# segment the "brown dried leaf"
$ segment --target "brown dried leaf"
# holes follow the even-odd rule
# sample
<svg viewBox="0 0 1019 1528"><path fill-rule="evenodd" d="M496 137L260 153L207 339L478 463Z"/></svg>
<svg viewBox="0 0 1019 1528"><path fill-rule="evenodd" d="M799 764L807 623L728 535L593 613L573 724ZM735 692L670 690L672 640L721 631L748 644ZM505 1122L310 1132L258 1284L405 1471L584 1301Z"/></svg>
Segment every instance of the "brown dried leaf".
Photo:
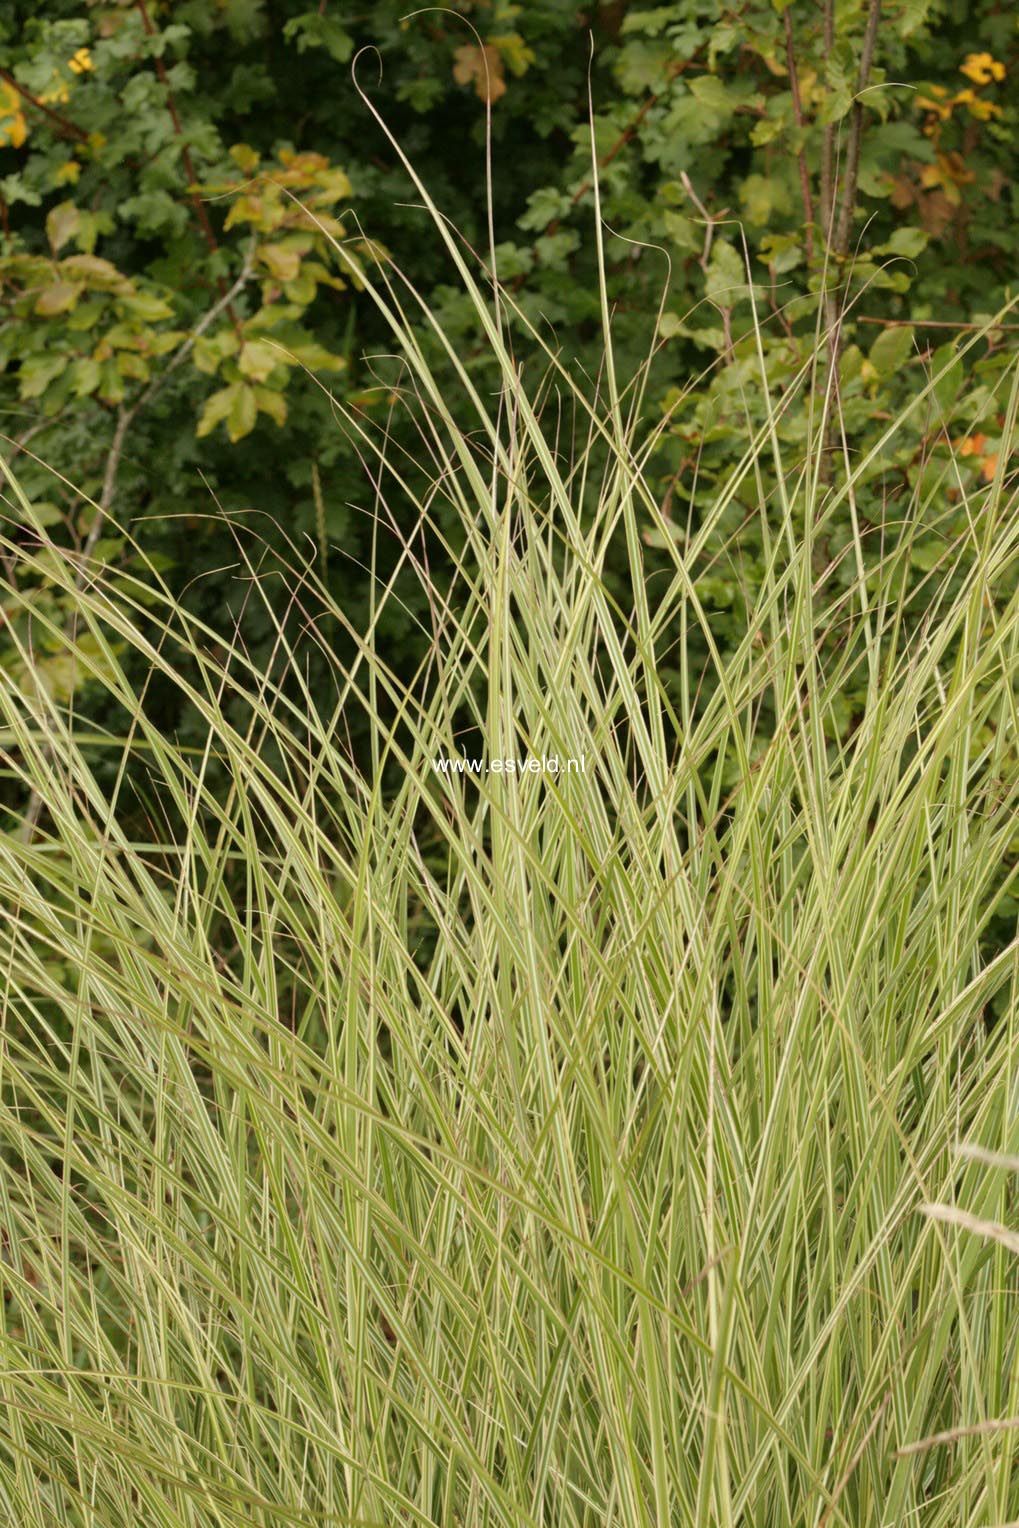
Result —
<svg viewBox="0 0 1019 1528"><path fill-rule="evenodd" d="M35 305L35 312L42 316L55 316L73 308L83 290L83 284L56 281L40 293Z"/></svg>
<svg viewBox="0 0 1019 1528"><path fill-rule="evenodd" d="M914 185L911 179L904 173L893 178L889 199L892 205L899 210L904 210L912 206L916 198Z"/></svg>
<svg viewBox="0 0 1019 1528"><path fill-rule="evenodd" d="M934 237L940 237L953 220L955 213L955 209L951 200L942 190L934 190L920 198L918 211L921 224L927 233Z"/></svg>
<svg viewBox="0 0 1019 1528"><path fill-rule="evenodd" d="M490 45L481 46L465 45L455 49L453 74L456 82L462 85L473 83L476 94L482 101L495 102L506 92L503 62L498 49Z"/></svg>

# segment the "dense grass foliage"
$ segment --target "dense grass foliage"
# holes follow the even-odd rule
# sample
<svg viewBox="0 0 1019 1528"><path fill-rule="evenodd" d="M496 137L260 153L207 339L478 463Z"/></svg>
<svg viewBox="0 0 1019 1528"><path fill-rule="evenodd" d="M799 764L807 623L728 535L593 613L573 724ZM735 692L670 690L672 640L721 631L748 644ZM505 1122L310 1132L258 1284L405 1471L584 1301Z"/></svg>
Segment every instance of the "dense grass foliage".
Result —
<svg viewBox="0 0 1019 1528"><path fill-rule="evenodd" d="M459 270L501 388L476 392L453 343L444 355L459 394L439 382L416 336L423 316L387 267L361 270L404 365L394 399L413 421L432 485L421 495L385 425L335 404L371 489L372 598L361 625L328 593L299 542L270 564L251 519L233 516L234 578L274 632L268 663L216 632L159 581L60 553L8 468L8 512L35 536L4 534L7 601L42 578L60 599L32 606L31 641L76 665L92 710L0 672L4 758L30 800L23 833L0 840L2 1337L0 1495L7 1520L40 1528L367 1524L588 1528L996 1525L1019 1516L1015 1174L1019 1167L1019 1018L1015 924L1019 521L1004 449L992 480L974 488L949 455L934 495L958 494L965 521L927 573L925 616L908 619L910 541L930 508L916 493L899 505L904 531L875 555L858 529L832 564L818 553L869 460L830 483L822 467L834 406L821 343L789 392L755 396L742 462L681 546L644 474L656 433L643 422L646 372L618 377L610 344L597 382L582 388L549 350L543 372L519 372L512 339L528 328L506 289L496 301ZM765 563L742 639L721 652L693 575L734 495L754 489ZM399 578L417 581L428 623L418 672L401 676L376 641ZM485 757L583 758L572 772L463 775L434 769L476 740ZM166 734L152 695L174 691L198 721L199 747ZM776 424L790 406L810 422L804 453L787 460ZM435 587L428 560L449 522L453 587ZM605 580L609 549L621 547L630 581L624 604ZM646 579L646 527L670 550L666 574ZM310 692L299 655L312 642L331 679ZM850 681L865 699L848 737L837 708ZM356 718L371 739L367 766L348 747ZM997 399L1011 443L1019 393ZM937 400L933 375L910 407Z"/></svg>

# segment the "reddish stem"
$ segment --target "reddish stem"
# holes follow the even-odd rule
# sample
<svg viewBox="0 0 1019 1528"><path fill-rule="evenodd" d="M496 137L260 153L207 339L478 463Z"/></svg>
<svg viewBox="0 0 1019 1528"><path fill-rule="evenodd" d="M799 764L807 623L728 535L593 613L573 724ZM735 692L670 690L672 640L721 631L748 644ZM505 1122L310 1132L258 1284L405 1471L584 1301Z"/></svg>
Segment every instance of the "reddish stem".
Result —
<svg viewBox="0 0 1019 1528"><path fill-rule="evenodd" d="M813 241L814 210L809 177L804 150L801 144L797 154L805 216L805 243L808 265L812 265L814 256ZM786 39L787 63L789 72L794 120L798 130L802 132L804 124L800 91L795 59L792 28L788 5L783 13Z"/></svg>
<svg viewBox="0 0 1019 1528"><path fill-rule="evenodd" d="M204 239L211 253L216 254L220 247L206 209L198 192L192 189L197 181L181 121L163 60L159 55L153 59L157 75L165 89L167 106L176 136L181 139L181 160L188 183L188 196ZM140 15L147 35L155 35L156 30L150 18L145 0L136 0L136 8ZM239 336L242 328L232 306L227 304L226 311ZM221 296L225 295L226 287L222 277L216 277L216 284Z"/></svg>
<svg viewBox="0 0 1019 1528"><path fill-rule="evenodd" d="M41 100L36 97L17 81L6 69L0 68L0 79L4 80L21 98L56 122L61 129L64 136L70 136L82 142L88 142L89 135L86 131Z"/></svg>

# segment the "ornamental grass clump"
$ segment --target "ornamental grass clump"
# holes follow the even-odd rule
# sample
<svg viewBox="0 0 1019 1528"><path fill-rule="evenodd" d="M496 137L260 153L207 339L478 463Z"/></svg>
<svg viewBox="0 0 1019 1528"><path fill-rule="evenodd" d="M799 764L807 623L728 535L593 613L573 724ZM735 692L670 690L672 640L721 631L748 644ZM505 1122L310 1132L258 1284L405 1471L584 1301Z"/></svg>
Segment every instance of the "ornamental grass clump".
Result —
<svg viewBox="0 0 1019 1528"><path fill-rule="evenodd" d="M926 506L900 504L904 529L875 556L858 531L831 566L816 554L866 462L820 470L833 399L819 400L824 334L794 396L775 397L727 492L755 484L768 554L742 640L721 648L697 584L710 521L678 539L651 489L643 382L615 375L608 310L603 375L579 379L516 309L435 215L499 384L483 392L453 346L460 396L437 386L426 354L444 335L388 262L359 272L391 331L400 370L386 385L419 428L420 453L408 463L370 410L334 407L364 468L376 545L394 548L360 627L321 583L303 545L267 563L251 521L235 516L238 580L276 636L268 668L209 625L153 571L145 580L59 553L7 467L4 610L32 620L21 682L0 671L0 722L9 793L19 790L30 829L0 840L2 1334L0 1500L10 1523L98 1528L440 1524L470 1528L999 1524L1019 1515L1019 1368L1016 857L1019 519L1004 450L993 483L963 492L964 527L929 574L925 618L906 620L910 533ZM381 616L409 575L428 592L430 647L411 675L377 639ZM462 772L435 767L474 748L482 758L584 758L584 769ZM201 723L202 747L165 735L152 694L175 693ZM812 422L804 460L784 461L773 424L779 407L807 410ZM32 677L34 653L58 653L78 670L74 704ZM843 687L863 675L867 702L849 738L837 717ZM44 576L60 599L27 607L19 570ZM631 577L625 601L609 586L607 553L622 546ZM645 578L648 533L670 550L666 573ZM306 683L308 645L331 671L330 689ZM369 746L347 747L352 716L367 718ZM429 571L439 550L454 571L442 584ZM1001 405L1014 438L1016 387Z"/></svg>

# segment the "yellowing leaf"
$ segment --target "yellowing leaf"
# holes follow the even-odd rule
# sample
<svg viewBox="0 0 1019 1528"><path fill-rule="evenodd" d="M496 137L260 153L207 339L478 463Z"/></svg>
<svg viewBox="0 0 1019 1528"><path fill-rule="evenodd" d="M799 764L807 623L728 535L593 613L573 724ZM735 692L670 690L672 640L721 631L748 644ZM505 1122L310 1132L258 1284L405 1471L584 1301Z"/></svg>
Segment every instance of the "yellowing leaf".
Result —
<svg viewBox="0 0 1019 1528"><path fill-rule="evenodd" d="M177 330L164 330L157 334L150 334L147 339L146 353L153 356L159 356L167 354L178 347L186 337L185 332Z"/></svg>
<svg viewBox="0 0 1019 1528"><path fill-rule="evenodd" d="M506 91L503 63L498 49L489 44L482 47L475 45L465 45L455 49L453 75L457 83L464 85L473 83L475 92L481 100L492 103L500 98Z"/></svg>
<svg viewBox="0 0 1019 1528"><path fill-rule="evenodd" d="M56 253L79 230L81 223L80 211L73 202L64 202L51 209L46 218L46 231L52 250Z"/></svg>
<svg viewBox="0 0 1019 1528"><path fill-rule="evenodd" d="M173 316L173 309L170 303L153 293L136 293L122 299L122 307L131 316L145 323L154 323Z"/></svg>
<svg viewBox="0 0 1019 1528"><path fill-rule="evenodd" d="M306 260L303 267L304 273L312 277L316 283L327 285L336 290L346 290L347 283L343 278L335 275L321 262L313 260Z"/></svg>
<svg viewBox="0 0 1019 1528"><path fill-rule="evenodd" d="M30 683L28 671L19 681L19 688L29 693L39 683L50 697L58 701L67 701L74 692L76 678L80 679L77 661L73 655L44 658L34 658L30 672Z"/></svg>
<svg viewBox="0 0 1019 1528"><path fill-rule="evenodd" d="M46 104L66 104L70 99L70 91L68 85L57 77L56 83L40 94L39 100Z"/></svg>
<svg viewBox="0 0 1019 1528"><path fill-rule="evenodd" d="M249 433L255 425L257 416L257 403L255 390L246 384L234 384L232 391L234 395L227 418L227 431L231 442L235 443Z"/></svg>
<svg viewBox="0 0 1019 1528"><path fill-rule="evenodd" d="M952 102L941 102L919 93L914 100L916 105L936 114L943 120L951 117L952 111Z"/></svg>
<svg viewBox="0 0 1019 1528"><path fill-rule="evenodd" d="M939 153L936 157L936 163L922 166L920 173L920 183L923 188L930 189L940 186L952 204L958 205L961 199L958 186L974 182L976 176L959 153L954 152L947 154Z"/></svg>
<svg viewBox="0 0 1019 1528"><path fill-rule="evenodd" d="M100 257L82 254L68 257L61 262L61 270L66 274L70 274L81 279L86 285L101 291L112 291L120 295L131 295L134 291L133 283L126 277L110 262Z"/></svg>
<svg viewBox="0 0 1019 1528"><path fill-rule="evenodd" d="M148 364L142 356L128 352L117 355L117 365L121 375L143 381L148 379L150 374Z"/></svg>
<svg viewBox="0 0 1019 1528"><path fill-rule="evenodd" d="M78 49L68 62L68 66L74 74L78 74L94 70L94 65L91 58L90 51L86 46Z"/></svg>
<svg viewBox="0 0 1019 1528"><path fill-rule="evenodd" d="M299 152L291 150L281 150L278 157L281 163L288 169L302 175L313 174L320 170L327 168L329 162L326 156L313 151L307 151Z"/></svg>
<svg viewBox="0 0 1019 1528"><path fill-rule="evenodd" d="M219 422L226 421L228 437L235 443L249 433L254 426L257 416L257 404L255 390L246 383L237 382L216 392L207 400L195 433L200 437L208 435Z"/></svg>
<svg viewBox="0 0 1019 1528"><path fill-rule="evenodd" d="M330 352L316 341L310 341L289 347L289 353L295 362L311 369L340 371L346 368L346 359Z"/></svg>
<svg viewBox="0 0 1019 1528"><path fill-rule="evenodd" d="M41 396L48 386L64 369L67 364L67 354L51 354L30 356L22 362L18 374L19 394L22 399L32 398Z"/></svg>
<svg viewBox="0 0 1019 1528"><path fill-rule="evenodd" d="M497 49L514 75L520 76L525 72L529 65L535 62L536 56L533 50L526 45L522 37L517 32L491 38L491 45Z"/></svg>
<svg viewBox="0 0 1019 1528"><path fill-rule="evenodd" d="M326 205L337 200L346 199L352 195L352 185L345 171L337 167L331 167L317 174L314 179L315 194L312 200L315 206Z"/></svg>
<svg viewBox="0 0 1019 1528"><path fill-rule="evenodd" d="M214 393L206 401L196 429L196 436L201 438L211 433L215 426L227 417L233 402L233 395L239 384L233 384Z"/></svg>
<svg viewBox="0 0 1019 1528"><path fill-rule="evenodd" d="M278 244L261 246L257 255L276 279L285 282L295 279L299 271L301 254L295 249Z"/></svg>
<svg viewBox="0 0 1019 1528"><path fill-rule="evenodd" d="M285 224L295 229L303 229L314 234L320 234L336 239L344 237L346 229L343 223L321 210L317 210L313 213L302 206L294 206L285 216Z"/></svg>
<svg viewBox="0 0 1019 1528"><path fill-rule="evenodd" d="M265 341L247 341L242 347L238 361L239 368L242 374L256 382L264 382L282 358L279 351Z"/></svg>
<svg viewBox="0 0 1019 1528"><path fill-rule="evenodd" d="M21 99L17 91L5 81L0 81L0 143L9 142L14 149L22 146L27 135L26 121L21 109Z"/></svg>
<svg viewBox="0 0 1019 1528"><path fill-rule="evenodd" d="M949 180L960 185L973 183L976 178L975 172L968 166L960 153L954 151L947 154L937 154L937 161L943 175L943 180Z"/></svg>
<svg viewBox="0 0 1019 1528"><path fill-rule="evenodd" d="M275 209L267 209L262 197L250 195L240 195L232 204L227 214L224 226L229 229L239 222L248 222L267 229L275 226L281 214Z"/></svg>
<svg viewBox="0 0 1019 1528"><path fill-rule="evenodd" d="M237 352L238 346L237 336L230 330L226 329L212 337L200 336L194 346L193 357L194 363L198 370L208 374L214 373L225 359Z"/></svg>
<svg viewBox="0 0 1019 1528"><path fill-rule="evenodd" d="M280 393L264 387L256 387L254 391L259 411L267 413L275 422L280 427L285 423L287 416L287 407L285 399Z"/></svg>
<svg viewBox="0 0 1019 1528"><path fill-rule="evenodd" d="M965 61L960 67L960 71L977 84L985 84L1003 80L1006 72L1004 66L987 52L968 54Z"/></svg>
<svg viewBox="0 0 1019 1528"><path fill-rule="evenodd" d="M35 305L35 312L41 316L55 316L72 308L84 289L82 284L63 281L56 281L40 293Z"/></svg>
<svg viewBox="0 0 1019 1528"><path fill-rule="evenodd" d="M96 390L101 380L101 370L99 362L91 358L80 358L73 365L73 385L75 393L78 397L87 396Z"/></svg>
<svg viewBox="0 0 1019 1528"><path fill-rule="evenodd" d="M313 301L317 291L317 285L313 276L309 274L307 270L302 270L296 279L284 284L284 295L288 302L305 307Z"/></svg>
<svg viewBox="0 0 1019 1528"><path fill-rule="evenodd" d="M967 88L956 95L953 102L966 105L972 116L978 120L986 121L1001 115L1001 108L994 103L977 96L972 89Z"/></svg>
<svg viewBox="0 0 1019 1528"><path fill-rule="evenodd" d="M19 112L9 116L0 127L0 132L13 148L18 148L23 145L27 136L27 130L24 116Z"/></svg>
<svg viewBox="0 0 1019 1528"><path fill-rule="evenodd" d="M247 144L239 143L232 146L228 151L230 156L243 172L250 175L256 170L260 160L257 151Z"/></svg>
<svg viewBox="0 0 1019 1528"><path fill-rule="evenodd" d="M111 358L102 362L101 375L101 381L98 391L99 398L108 403L119 403L123 399L125 392L123 377L115 360Z"/></svg>

